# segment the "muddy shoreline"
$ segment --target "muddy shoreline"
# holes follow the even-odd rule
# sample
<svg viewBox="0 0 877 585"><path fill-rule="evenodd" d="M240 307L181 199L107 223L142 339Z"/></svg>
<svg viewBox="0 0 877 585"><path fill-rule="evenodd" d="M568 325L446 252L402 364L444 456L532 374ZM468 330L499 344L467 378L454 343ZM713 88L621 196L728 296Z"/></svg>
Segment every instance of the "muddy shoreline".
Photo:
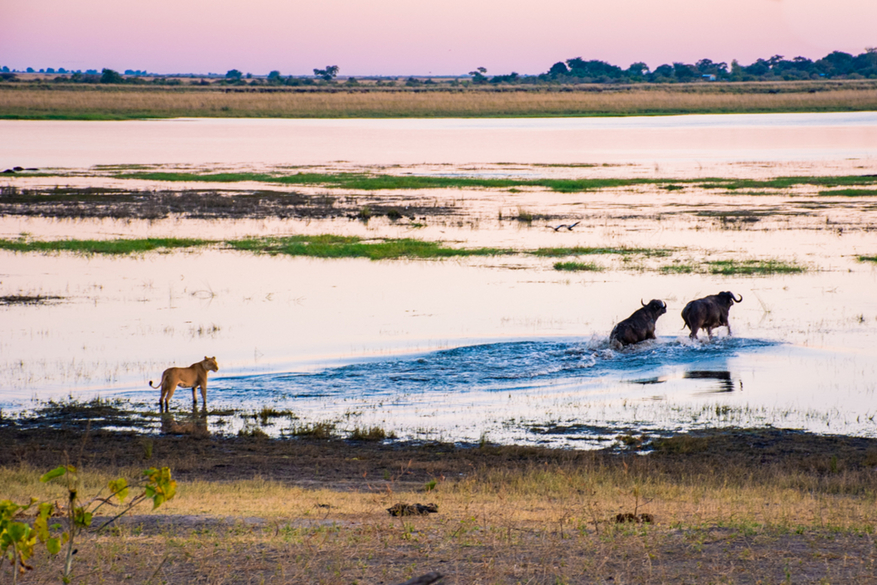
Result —
<svg viewBox="0 0 877 585"><path fill-rule="evenodd" d="M150 430L150 421L160 414L124 409L122 404L54 404L37 411L0 418L0 443L10 447L0 450L0 467L50 468L64 461L109 472L141 466L170 466L177 477L184 480L225 481L261 478L303 487L342 490L384 490L389 472L397 486L417 487L435 477L462 477L476 469L486 470L496 466L522 469L541 464L572 466L585 461L610 466L645 465L673 475L697 469L699 473L722 474L724 468L746 468L756 475L771 476L777 472L829 477L840 472L877 474L877 439L839 435L824 435L789 429L765 428L729 428L696 430L688 433L624 434L601 450L581 450L526 446L501 446L486 442L470 444L434 441L356 440L332 433L270 438L263 433L211 434L203 427L178 416L180 423L163 424L160 431ZM233 412L218 412L210 417L233 416Z"/></svg>

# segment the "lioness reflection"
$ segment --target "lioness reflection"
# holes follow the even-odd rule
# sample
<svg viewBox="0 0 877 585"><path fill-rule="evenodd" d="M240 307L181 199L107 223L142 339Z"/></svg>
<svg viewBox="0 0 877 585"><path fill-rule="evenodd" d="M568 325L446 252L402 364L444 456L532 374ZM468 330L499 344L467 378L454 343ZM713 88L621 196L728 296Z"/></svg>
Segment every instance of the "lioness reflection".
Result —
<svg viewBox="0 0 877 585"><path fill-rule="evenodd" d="M167 411L162 412L161 417L161 434L180 434L205 437L209 435L207 420L207 410L203 407L199 412L197 405L193 405L191 414L179 415L179 421L175 419L174 415Z"/></svg>

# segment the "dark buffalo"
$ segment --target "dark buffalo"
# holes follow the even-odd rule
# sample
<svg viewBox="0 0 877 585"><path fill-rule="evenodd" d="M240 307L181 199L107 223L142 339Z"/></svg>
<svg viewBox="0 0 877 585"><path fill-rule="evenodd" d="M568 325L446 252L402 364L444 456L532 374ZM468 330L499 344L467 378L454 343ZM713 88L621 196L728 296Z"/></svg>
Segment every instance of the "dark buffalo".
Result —
<svg viewBox="0 0 877 585"><path fill-rule="evenodd" d="M641 302L642 306L629 317L615 325L610 335L610 348L619 349L624 346L655 338L655 328L657 319L666 312L666 305L662 300L652 299L648 305Z"/></svg>
<svg viewBox="0 0 877 585"><path fill-rule="evenodd" d="M732 292L726 291L699 299L691 301L686 305L681 314L686 326L690 329L690 339L696 339L698 331L703 328L711 339L712 335L712 329L723 326L727 327L728 335L732 334L728 319L730 307L736 302L742 302L742 295L735 299Z"/></svg>

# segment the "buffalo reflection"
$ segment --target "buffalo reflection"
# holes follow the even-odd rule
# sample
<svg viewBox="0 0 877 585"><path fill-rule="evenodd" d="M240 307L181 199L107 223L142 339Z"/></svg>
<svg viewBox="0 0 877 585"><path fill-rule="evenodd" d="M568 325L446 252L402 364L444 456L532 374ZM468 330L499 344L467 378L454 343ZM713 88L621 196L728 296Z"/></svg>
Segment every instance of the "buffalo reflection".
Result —
<svg viewBox="0 0 877 585"><path fill-rule="evenodd" d="M730 371L698 370L690 370L685 372L682 377L684 379L699 380L715 380L716 384L712 387L700 393L710 394L715 393L727 393L735 391L735 384ZM678 380L678 376L669 375L632 380L631 383L642 385L649 385L662 384L675 379ZM739 384L742 391L742 380Z"/></svg>
<svg viewBox="0 0 877 585"><path fill-rule="evenodd" d="M691 370L684 373L684 379L711 380L716 380L716 385L717 389L707 390L706 393L725 393L732 392L736 389L730 371L713 371ZM740 384L742 391L742 381Z"/></svg>
<svg viewBox="0 0 877 585"><path fill-rule="evenodd" d="M191 414L186 414L179 417L179 422L175 419L174 415L166 411L161 414L161 434L179 434L203 437L209 436L206 407L199 411L195 403L192 408Z"/></svg>

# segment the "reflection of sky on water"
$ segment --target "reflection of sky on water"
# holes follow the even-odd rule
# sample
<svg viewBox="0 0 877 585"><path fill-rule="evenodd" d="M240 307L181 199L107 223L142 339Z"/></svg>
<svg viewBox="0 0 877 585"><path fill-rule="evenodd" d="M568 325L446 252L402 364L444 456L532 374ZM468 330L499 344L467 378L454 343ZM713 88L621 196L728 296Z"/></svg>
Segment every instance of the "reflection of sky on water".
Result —
<svg viewBox="0 0 877 585"><path fill-rule="evenodd" d="M63 167L85 167L98 164L204 164L219 163L280 164L323 164L337 160L360 164L492 163L503 162L540 163L634 163L651 166L660 165L664 172L711 176L713 164L749 161L772 162L877 158L877 115L873 112L807 114L737 114L601 118L434 119L347 119L343 120L209 119L152 120L111 122L0 120L0 163L8 166Z"/></svg>
<svg viewBox="0 0 877 585"><path fill-rule="evenodd" d="M0 307L0 408L16 408L49 398L119 396L155 403L158 393L145 385L169 365L185 365L216 354L221 371L210 379L210 406L290 408L302 422L336 420L342 428L378 424L404 437L475 441L486 433L490 440L580 445L627 430L650 432L704 425L770 425L877 436L877 268L855 261L856 254L875 254L873 198L819 198L816 188L795 195L668 191L645 187L595 193L507 192L456 189L404 194L455 202L462 216L416 228L403 222L245 220L241 221L77 221L6 217L0 219L0 236L71 237L242 236L333 233L371 237L413 237L465 245L534 249L549 246L619 246L672 249L680 261L776 257L809 266L805 275L750 277L657 273L663 258L581 257L607 267L606 272L567 274L552 270L553 258L513 257L411 262L262 257L216 250L115 259L0 253L0 294L58 295L65 299L43 306ZM874 174L877 157L877 113L532 120L196 120L81 123L0 121L0 159L6 165L77 167L111 163L227 164L260 167L286 164L349 165L412 164L390 172L503 176L775 176L787 174ZM730 312L735 336L703 344L688 342L679 313L687 300L724 289L745 296ZM611 326L638 308L641 297L665 299L670 311L658 321L659 340L618 354L605 348ZM574 232L558 233L541 225L498 220L520 210L582 220ZM179 391L174 414L161 422L169 429L191 424L201 433L204 423ZM478 166L509 161L624 165L580 168ZM737 210L759 219L748 223L719 220L711 213ZM52 179L0 178L4 184L53 186ZM74 176L69 183L88 186L91 178ZM137 183L131 189L163 188L161 184Z"/></svg>

